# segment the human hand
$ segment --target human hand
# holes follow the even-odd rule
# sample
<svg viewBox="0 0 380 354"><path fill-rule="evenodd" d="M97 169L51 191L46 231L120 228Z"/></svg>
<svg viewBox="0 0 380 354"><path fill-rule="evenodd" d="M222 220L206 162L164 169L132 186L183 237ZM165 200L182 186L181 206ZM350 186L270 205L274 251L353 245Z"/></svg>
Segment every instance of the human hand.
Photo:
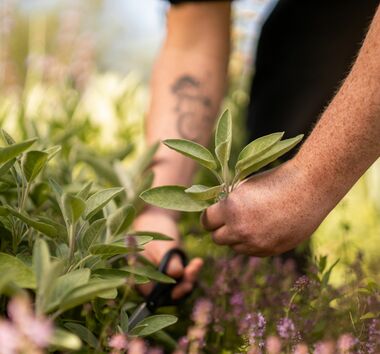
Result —
<svg viewBox="0 0 380 354"><path fill-rule="evenodd" d="M281 254L295 247L311 235L335 205L336 201L319 191L318 186L313 184L301 167L293 159L276 168L253 177L244 182L225 199L209 207L202 216L203 225L207 230L211 231L214 242L219 245L228 245L237 252L261 257Z"/></svg>
<svg viewBox="0 0 380 354"><path fill-rule="evenodd" d="M170 212L150 207L136 218L134 225L135 230L142 230L160 232L173 238L173 241L153 241L145 245L145 249L143 255L153 263L158 265L163 257L170 249L179 247L180 241L176 218ZM193 288L204 261L200 258L195 258L190 261L188 265L184 268L179 257L175 257L169 264L167 274L172 277L177 279L182 277L182 281L172 290L172 300L178 300L191 292ZM152 284L147 284L140 287L143 294L148 294L152 288Z"/></svg>

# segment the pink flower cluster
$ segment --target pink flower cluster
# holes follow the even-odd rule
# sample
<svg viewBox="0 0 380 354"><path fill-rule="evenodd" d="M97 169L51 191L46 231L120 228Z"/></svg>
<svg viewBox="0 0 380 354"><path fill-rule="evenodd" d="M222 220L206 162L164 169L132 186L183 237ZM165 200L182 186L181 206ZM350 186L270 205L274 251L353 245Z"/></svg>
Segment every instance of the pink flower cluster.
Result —
<svg viewBox="0 0 380 354"><path fill-rule="evenodd" d="M53 330L52 324L50 320L40 316L37 316L33 313L32 306L28 298L24 296L12 298L8 305L8 312L9 320L0 319L0 354L17 354L21 353L26 354L38 354L43 353L42 349L47 347Z"/></svg>

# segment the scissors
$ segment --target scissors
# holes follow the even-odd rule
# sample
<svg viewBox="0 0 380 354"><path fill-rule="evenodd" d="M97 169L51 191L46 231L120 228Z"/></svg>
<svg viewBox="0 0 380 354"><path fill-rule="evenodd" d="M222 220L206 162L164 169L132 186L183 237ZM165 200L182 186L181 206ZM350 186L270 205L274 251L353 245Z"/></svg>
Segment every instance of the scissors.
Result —
<svg viewBox="0 0 380 354"><path fill-rule="evenodd" d="M130 318L129 323L129 328L132 329L140 322L145 318L151 315L155 312L157 308L164 306L169 306L174 305L179 301L174 301L171 296L172 289L182 280L182 276L181 278L177 279L177 284L170 284L156 283L151 292L146 299L146 301L139 306L133 313ZM180 259L184 267L188 264L188 260L186 255L181 249L177 248L173 248L166 253L160 263L158 269L162 273L166 274L167 269L170 262L174 257L178 256Z"/></svg>

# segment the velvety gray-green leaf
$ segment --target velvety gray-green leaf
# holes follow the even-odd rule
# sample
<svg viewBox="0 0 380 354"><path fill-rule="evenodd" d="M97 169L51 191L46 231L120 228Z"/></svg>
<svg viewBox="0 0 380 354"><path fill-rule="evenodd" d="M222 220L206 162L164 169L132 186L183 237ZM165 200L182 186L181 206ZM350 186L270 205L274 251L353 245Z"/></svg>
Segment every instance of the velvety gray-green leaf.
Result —
<svg viewBox="0 0 380 354"><path fill-rule="evenodd" d="M48 160L49 155L45 152L39 151L29 151L24 154L24 155L22 159L22 168L26 179L29 183L35 179L45 166Z"/></svg>
<svg viewBox="0 0 380 354"><path fill-rule="evenodd" d="M107 219L100 219L93 222L80 237L79 240L79 246L82 251L87 251L91 246L97 242L98 242L100 236L103 232L105 230L106 220Z"/></svg>
<svg viewBox="0 0 380 354"><path fill-rule="evenodd" d="M181 139L169 139L162 142L166 145L166 146L196 161L203 166L212 170L216 170L217 166L215 159L209 150L201 145L192 141Z"/></svg>
<svg viewBox="0 0 380 354"><path fill-rule="evenodd" d="M150 189L142 193L140 196L146 203L154 205L158 207L175 210L182 211L194 212L201 211L205 209L210 206L209 202L196 200L184 191L188 188L181 186L163 186Z"/></svg>
<svg viewBox="0 0 380 354"><path fill-rule="evenodd" d="M247 158L256 158L262 155L278 142L280 141L284 134L284 132L278 132L261 137L253 141L243 148L238 157L237 168L238 168L239 164Z"/></svg>
<svg viewBox="0 0 380 354"><path fill-rule="evenodd" d="M132 273L128 271L122 269L98 268L93 271L93 276L98 278L105 279L122 279L126 280L126 279L131 277ZM135 284L145 284L151 281L149 278L145 276L134 274L133 275L133 280Z"/></svg>
<svg viewBox="0 0 380 354"><path fill-rule="evenodd" d="M30 139L23 142L14 144L4 147L0 147L0 164L5 163L10 160L18 156L23 152L29 148L33 143L37 141L36 137L35 139Z"/></svg>
<svg viewBox="0 0 380 354"><path fill-rule="evenodd" d="M146 277L153 280L160 282L165 283L175 284L177 282L175 280L164 274L160 272L156 269L152 267L146 265L144 266L133 266L135 267L129 266L123 267L122 270L124 270L130 273Z"/></svg>
<svg viewBox="0 0 380 354"><path fill-rule="evenodd" d="M65 322L64 327L68 329L70 332L74 333L79 336L82 341L86 343L91 347L95 349L98 347L98 341L94 334L86 327L80 324L71 322Z"/></svg>
<svg viewBox="0 0 380 354"><path fill-rule="evenodd" d="M82 215L86 207L86 203L80 198L76 196L71 195L65 192L62 196L62 200L63 212L66 219L71 224L75 224L79 219Z"/></svg>
<svg viewBox="0 0 380 354"><path fill-rule="evenodd" d="M63 298L59 307L61 311L65 311L92 300L94 298L103 292L107 290L117 288L125 283L123 279L117 279L107 280L101 279L103 280L90 280L88 283L78 287L71 291Z"/></svg>
<svg viewBox="0 0 380 354"><path fill-rule="evenodd" d="M241 170L237 172L238 180L241 180L264 167L289 151L299 143L302 139L304 135L299 135L293 138L284 140L277 143L264 154L257 160L255 160L251 165L248 160L247 163L240 166Z"/></svg>
<svg viewBox="0 0 380 354"><path fill-rule="evenodd" d="M15 257L4 253L0 253L0 273L2 276L9 275L11 280L19 287L24 288L35 289L36 285L36 281L35 276L32 269L23 263L22 261Z"/></svg>
<svg viewBox="0 0 380 354"><path fill-rule="evenodd" d="M214 199L219 196L219 195L223 190L223 185L216 186L212 187L201 185L194 185L189 188L185 190L186 193L191 195L194 199L201 200L207 200Z"/></svg>
<svg viewBox="0 0 380 354"><path fill-rule="evenodd" d="M228 161L230 157L231 146L232 138L232 121L230 113L227 109L219 119L217 125L215 136L215 153L220 163L222 170L226 172L228 168Z"/></svg>
<svg viewBox="0 0 380 354"><path fill-rule="evenodd" d="M178 321L177 317L170 315L155 315L146 318L137 324L135 328L134 327L130 333L132 335L137 335L142 337L150 335L169 326L174 324Z"/></svg>
<svg viewBox="0 0 380 354"><path fill-rule="evenodd" d="M37 221L24 214L21 213L16 210L9 207L7 207L9 213L21 220L26 224L38 231L52 238L55 238L58 234L58 230L53 226L49 224L47 224L43 222Z"/></svg>
<svg viewBox="0 0 380 354"><path fill-rule="evenodd" d="M85 219L89 219L93 216L112 200L114 198L123 191L123 188L109 188L111 189L106 189L98 192L89 197L86 202L86 208L84 212L84 217Z"/></svg>
<svg viewBox="0 0 380 354"><path fill-rule="evenodd" d="M80 349L82 345L80 338L76 335L65 330L58 328L54 330L53 334L49 339L49 343L52 347L63 350L75 350L75 351Z"/></svg>
<svg viewBox="0 0 380 354"><path fill-rule="evenodd" d="M135 236L148 236L152 237L153 240L164 240L169 241L174 239L170 237L161 233L149 231L134 231L130 233L130 235Z"/></svg>
<svg viewBox="0 0 380 354"><path fill-rule="evenodd" d="M135 208L131 205L125 205L117 210L108 217L107 221L107 225L112 236L116 236L125 232L133 222L135 215Z"/></svg>
<svg viewBox="0 0 380 354"><path fill-rule="evenodd" d="M43 239L39 238L35 242L33 249L33 264L34 272L36 276L36 280L38 288L43 287L43 283L45 280L45 276L51 264L50 259L50 254L49 249L47 243Z"/></svg>
<svg viewBox="0 0 380 354"><path fill-rule="evenodd" d="M86 200L88 197L90 193L93 183L92 181L88 181L83 187L77 194L76 196L84 200Z"/></svg>
<svg viewBox="0 0 380 354"><path fill-rule="evenodd" d="M90 253L94 255L99 255L111 257L111 256L127 254L135 252L137 250L141 250L141 249L133 247L129 247L120 245L110 244L95 244L89 248Z"/></svg>
<svg viewBox="0 0 380 354"><path fill-rule="evenodd" d="M90 271L87 267L83 269L75 270L69 273L67 273L59 277L55 283L53 288L47 301L46 308L46 312L48 313L55 310L59 307L60 303L65 296L71 291L78 287L88 283L90 276Z"/></svg>

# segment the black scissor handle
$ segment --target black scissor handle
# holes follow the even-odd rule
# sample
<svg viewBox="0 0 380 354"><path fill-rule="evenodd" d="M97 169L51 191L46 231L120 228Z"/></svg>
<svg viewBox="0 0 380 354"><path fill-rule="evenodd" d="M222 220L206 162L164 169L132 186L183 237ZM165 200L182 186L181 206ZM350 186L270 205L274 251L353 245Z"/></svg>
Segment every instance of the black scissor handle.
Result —
<svg viewBox="0 0 380 354"><path fill-rule="evenodd" d="M159 307L164 306L176 305L176 301L172 300L171 293L174 287L182 280L182 276L181 278L177 279L177 284L169 284L157 283L149 295L147 299L147 306L150 311L153 312ZM173 248L166 253L162 259L159 265L158 270L161 272L166 274L169 264L172 259L177 256L179 257L181 262L184 267L188 264L188 260L186 255L181 249L177 248Z"/></svg>

